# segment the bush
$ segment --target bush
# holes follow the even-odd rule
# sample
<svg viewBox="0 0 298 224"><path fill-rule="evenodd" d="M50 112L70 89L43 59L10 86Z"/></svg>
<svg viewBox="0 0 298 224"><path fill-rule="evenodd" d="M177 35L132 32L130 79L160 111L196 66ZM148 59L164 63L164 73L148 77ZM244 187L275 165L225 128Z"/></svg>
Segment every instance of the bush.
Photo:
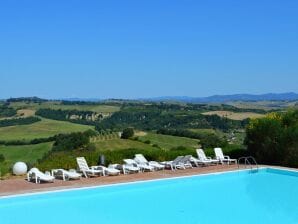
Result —
<svg viewBox="0 0 298 224"><path fill-rule="evenodd" d="M247 150L243 145L229 144L224 147L222 147L222 148L224 155L230 156L231 158L236 159L237 159L244 156L249 156L249 152ZM204 150L206 155L206 156L215 157L214 150L213 148L209 148Z"/></svg>
<svg viewBox="0 0 298 224"><path fill-rule="evenodd" d="M3 154L0 154L0 161L1 163L5 161L5 158Z"/></svg>
<svg viewBox="0 0 298 224"><path fill-rule="evenodd" d="M89 143L86 148L88 151L95 151L96 149L96 147L94 143Z"/></svg>
<svg viewBox="0 0 298 224"><path fill-rule="evenodd" d="M123 130L121 137L123 139L128 139L133 137L134 135L134 129L132 128L127 128Z"/></svg>
<svg viewBox="0 0 298 224"><path fill-rule="evenodd" d="M161 148L158 144L154 144L151 146L157 148L161 149Z"/></svg>
<svg viewBox="0 0 298 224"><path fill-rule="evenodd" d="M151 141L149 140L144 141L145 144L151 144Z"/></svg>

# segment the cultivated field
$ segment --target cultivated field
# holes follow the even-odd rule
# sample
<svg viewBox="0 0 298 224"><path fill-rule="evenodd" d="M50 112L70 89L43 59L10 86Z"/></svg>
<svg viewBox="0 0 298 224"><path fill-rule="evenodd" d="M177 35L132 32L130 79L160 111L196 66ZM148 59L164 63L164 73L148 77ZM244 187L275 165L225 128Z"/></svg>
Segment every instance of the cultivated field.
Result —
<svg viewBox="0 0 298 224"><path fill-rule="evenodd" d="M251 112L242 112L238 113L229 111L212 111L203 113L205 115L217 115L223 117L227 117L228 119L237 120L243 120L249 118L260 118L265 116L264 114L260 114Z"/></svg>
<svg viewBox="0 0 298 224"><path fill-rule="evenodd" d="M25 109L23 108L34 110L43 109L48 108L58 110L56 109L67 110L72 110L89 111L93 111L99 113L112 113L120 110L120 107L116 106L104 105L64 105L57 101L49 101L51 102L36 103L16 102L14 102L10 103L10 106L16 109Z"/></svg>
<svg viewBox="0 0 298 224"><path fill-rule="evenodd" d="M4 155L5 159L5 163L0 163L0 170L2 174L7 173L10 168L12 167L15 162L20 161L26 162L28 164L34 164L38 159L42 158L44 154L48 152L51 148L53 143L51 142L47 142L49 143L43 143L34 145L14 146L6 146L0 145L0 154Z"/></svg>
<svg viewBox="0 0 298 224"><path fill-rule="evenodd" d="M85 131L89 129L94 129L94 127L85 125L76 124L68 122L52 120L48 119L42 119L42 121L38 122L28 125L24 125L4 127L0 128L0 140L6 140L4 141L15 140L31 140L37 138L44 138L48 137L53 136L60 133L65 133Z"/></svg>
<svg viewBox="0 0 298 224"><path fill-rule="evenodd" d="M225 103L239 108L246 109L255 109L272 110L282 110L286 109L290 107L294 107L298 105L298 101L263 101L249 102L237 101L233 101L235 102L231 102Z"/></svg>

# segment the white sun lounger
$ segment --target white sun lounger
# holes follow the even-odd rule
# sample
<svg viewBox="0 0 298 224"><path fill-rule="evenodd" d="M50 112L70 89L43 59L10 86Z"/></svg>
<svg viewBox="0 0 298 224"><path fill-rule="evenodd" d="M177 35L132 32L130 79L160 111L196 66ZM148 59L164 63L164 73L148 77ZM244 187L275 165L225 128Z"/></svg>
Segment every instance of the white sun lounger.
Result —
<svg viewBox="0 0 298 224"><path fill-rule="evenodd" d="M191 163L192 155L187 155L183 157L180 161L180 163L182 163L185 168L193 168L192 164Z"/></svg>
<svg viewBox="0 0 298 224"><path fill-rule="evenodd" d="M37 185L37 183L46 182L54 182L54 180L55 178L48 173L44 173L38 170L40 169L37 168L32 168L27 174L27 179L29 182L33 180L34 180Z"/></svg>
<svg viewBox="0 0 298 224"><path fill-rule="evenodd" d="M140 168L132 165L120 164L111 164L110 163L109 168L119 169L117 170L122 170L123 174L137 173L141 172Z"/></svg>
<svg viewBox="0 0 298 224"><path fill-rule="evenodd" d="M143 171L154 171L154 167L146 164L138 164L135 160L131 159L126 159L122 160L124 161L126 165L131 166L138 167L141 171L145 172Z"/></svg>
<svg viewBox="0 0 298 224"><path fill-rule="evenodd" d="M217 158L220 162L220 163L224 164L223 163L231 164L233 161L236 165L237 164L237 160L236 159L232 159L228 156L224 156L223 152L221 148L214 148L215 156L216 154L216 160Z"/></svg>
<svg viewBox="0 0 298 224"><path fill-rule="evenodd" d="M69 171L62 169L53 169L52 172L52 176L57 178L58 177L62 178L64 181L69 180L75 180L80 179L82 175L73 170L74 171Z"/></svg>
<svg viewBox="0 0 298 224"><path fill-rule="evenodd" d="M212 159L211 157L207 157L205 154L204 150L202 149L198 149L196 150L199 161L204 164L218 164L220 162L219 159Z"/></svg>
<svg viewBox="0 0 298 224"><path fill-rule="evenodd" d="M163 170L165 167L165 165L163 165L155 161L150 161L150 162L145 158L143 154L136 154L134 160L139 164L145 164L151 166L156 170Z"/></svg>
<svg viewBox="0 0 298 224"><path fill-rule="evenodd" d="M104 175L104 171L102 170L97 169L100 167L96 166L93 166L89 168L88 164L87 163L87 162L84 157L78 157L77 160L77 164L80 172L82 172L85 177L88 178L90 176L97 176Z"/></svg>
<svg viewBox="0 0 298 224"><path fill-rule="evenodd" d="M167 161L163 162L160 163L166 166L164 167L169 167L173 170L178 169L185 169L185 168L184 164L180 162L184 157L185 156L178 156L175 160L171 161Z"/></svg>
<svg viewBox="0 0 298 224"><path fill-rule="evenodd" d="M103 174L106 175L112 176L116 176L120 174L120 170L119 170L112 166L107 167L103 166L98 166L98 169L103 171Z"/></svg>
<svg viewBox="0 0 298 224"><path fill-rule="evenodd" d="M122 174L138 173L142 171L139 169L141 168L137 167L131 165L121 164L111 164L110 163L109 168L113 168L119 170L120 170L124 173Z"/></svg>

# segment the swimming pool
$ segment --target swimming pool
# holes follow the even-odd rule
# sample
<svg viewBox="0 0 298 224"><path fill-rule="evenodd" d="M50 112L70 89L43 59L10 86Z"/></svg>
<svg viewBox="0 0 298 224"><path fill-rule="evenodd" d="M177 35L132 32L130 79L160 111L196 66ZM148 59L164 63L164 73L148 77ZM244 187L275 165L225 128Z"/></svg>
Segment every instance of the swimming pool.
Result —
<svg viewBox="0 0 298 224"><path fill-rule="evenodd" d="M298 172L267 168L263 168L256 172L252 172L247 170L179 178L143 182L65 191L0 198L0 224L25 224L30 223L34 224L67 223L75 224L80 223L102 223L106 224L125 223L133 224L162 223L197 223L202 224L209 223L272 223L285 223L290 224L298 223Z"/></svg>

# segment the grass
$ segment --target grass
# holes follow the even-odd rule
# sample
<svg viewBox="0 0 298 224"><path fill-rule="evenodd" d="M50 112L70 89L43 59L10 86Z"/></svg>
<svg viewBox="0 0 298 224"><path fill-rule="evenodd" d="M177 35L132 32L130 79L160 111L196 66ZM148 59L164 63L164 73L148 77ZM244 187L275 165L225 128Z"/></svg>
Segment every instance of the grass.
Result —
<svg viewBox="0 0 298 224"><path fill-rule="evenodd" d="M183 146L187 148L196 148L200 145L198 145L199 140L183 137L179 137L167 135L156 134L152 133L148 133L147 135L139 137L139 140L144 142L146 141L150 141L151 145L156 144L160 147L164 149L170 149L174 147Z"/></svg>
<svg viewBox="0 0 298 224"><path fill-rule="evenodd" d="M239 112L239 113L228 111L211 111L203 113L205 115L217 115L222 117L226 117L233 120L243 120L249 118L260 118L265 116L264 114L260 114L251 112Z"/></svg>
<svg viewBox="0 0 298 224"><path fill-rule="evenodd" d="M48 108L58 110L56 109L68 110L72 110L89 111L93 111L99 113L111 113L116 112L120 110L120 107L116 106L104 105L97 104L99 105L62 105L61 102L57 101L49 101L51 102L37 103L15 102L11 102L10 106L16 109L24 109L35 110Z"/></svg>
<svg viewBox="0 0 298 224"><path fill-rule="evenodd" d="M89 129L95 129L91 126L83 125L71 123L69 122L52 120L48 119L42 119L42 121L33 124L27 125L14 126L4 127L0 128L0 140L10 141L11 140L31 140L37 138L44 138L56 135L56 134L63 133L78 132L85 131Z"/></svg>
<svg viewBox="0 0 298 224"><path fill-rule="evenodd" d="M175 147L182 146L189 148L197 148L199 140L182 137L180 137L165 135L150 133L145 134L147 135L140 136L138 137L139 141L135 141L133 140L116 138L112 139L106 139L93 141L96 147L97 151L104 150L118 150L132 148L140 149L145 150L151 150L157 148L152 146L155 144L164 149L168 150ZM148 144L144 143L144 142L149 140L151 144Z"/></svg>
<svg viewBox="0 0 298 224"><path fill-rule="evenodd" d="M14 163L20 161L24 162L28 164L34 164L36 161L44 156L44 154L51 150L52 144L54 143L50 142L48 143L43 143L34 145L16 146L6 146L0 145L0 154L4 155L5 159L4 163L0 163L0 170L2 174L4 174L8 172L12 167Z"/></svg>
<svg viewBox="0 0 298 224"><path fill-rule="evenodd" d="M102 140L95 142L96 149L99 151L102 150L118 150L131 148L146 149L150 150L155 148L148 144L147 144L137 141L122 139L114 139L112 140Z"/></svg>

